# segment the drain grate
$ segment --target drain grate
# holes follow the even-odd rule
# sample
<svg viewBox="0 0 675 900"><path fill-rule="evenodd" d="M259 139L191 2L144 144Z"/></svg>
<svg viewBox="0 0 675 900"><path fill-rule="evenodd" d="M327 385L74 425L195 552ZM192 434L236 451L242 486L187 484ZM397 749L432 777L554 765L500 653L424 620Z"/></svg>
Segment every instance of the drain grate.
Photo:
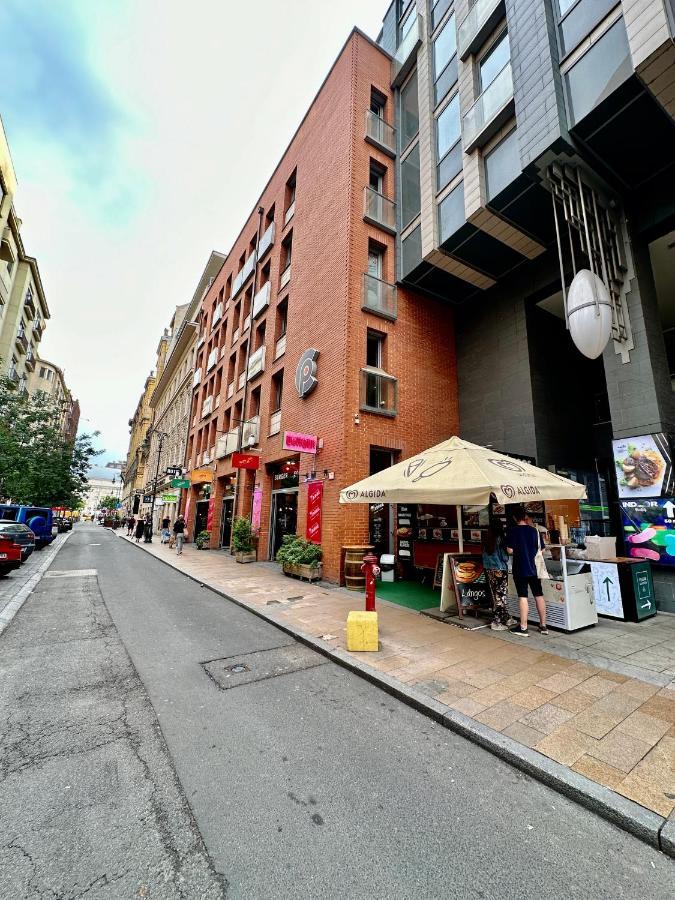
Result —
<svg viewBox="0 0 675 900"><path fill-rule="evenodd" d="M223 690L296 672L327 664L327 659L304 645L295 643L268 650L258 651L240 656L214 660L202 663L205 673Z"/></svg>

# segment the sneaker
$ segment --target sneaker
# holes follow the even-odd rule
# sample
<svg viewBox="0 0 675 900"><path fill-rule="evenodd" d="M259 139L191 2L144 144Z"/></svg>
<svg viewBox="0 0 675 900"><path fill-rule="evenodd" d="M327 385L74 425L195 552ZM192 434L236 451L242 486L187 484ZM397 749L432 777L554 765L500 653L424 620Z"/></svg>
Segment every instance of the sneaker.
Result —
<svg viewBox="0 0 675 900"><path fill-rule="evenodd" d="M512 634L523 637L529 637L529 633L528 629L522 629L519 624L509 629Z"/></svg>
<svg viewBox="0 0 675 900"><path fill-rule="evenodd" d="M548 628L545 626L539 625L538 628L539 633L543 635L548 635L549 633Z"/></svg>
<svg viewBox="0 0 675 900"><path fill-rule="evenodd" d="M508 630L506 625L503 624L497 621L498 622L492 622L490 626L491 630L498 631L504 631Z"/></svg>
<svg viewBox="0 0 675 900"><path fill-rule="evenodd" d="M509 617L506 623L507 627L510 628L516 625L518 623L517 622L513 617Z"/></svg>

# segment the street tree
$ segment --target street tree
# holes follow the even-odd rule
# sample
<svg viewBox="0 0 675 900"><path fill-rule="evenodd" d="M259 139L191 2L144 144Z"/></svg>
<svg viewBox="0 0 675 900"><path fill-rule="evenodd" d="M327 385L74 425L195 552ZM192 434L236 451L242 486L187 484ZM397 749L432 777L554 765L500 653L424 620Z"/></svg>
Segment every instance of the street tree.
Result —
<svg viewBox="0 0 675 900"><path fill-rule="evenodd" d="M116 510L120 499L115 496L111 495L103 496L97 507L100 510Z"/></svg>

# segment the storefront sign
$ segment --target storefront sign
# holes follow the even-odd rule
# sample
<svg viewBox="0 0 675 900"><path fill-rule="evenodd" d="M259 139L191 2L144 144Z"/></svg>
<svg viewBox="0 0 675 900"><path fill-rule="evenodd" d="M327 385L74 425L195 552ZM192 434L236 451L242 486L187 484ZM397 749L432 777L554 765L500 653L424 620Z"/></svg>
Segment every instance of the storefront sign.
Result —
<svg viewBox="0 0 675 900"><path fill-rule="evenodd" d="M178 494L167 493L163 494L161 498L163 503L176 503L178 500Z"/></svg>
<svg viewBox="0 0 675 900"><path fill-rule="evenodd" d="M271 471L274 483L274 490L296 487L299 485L299 462L296 460L288 460L283 463L271 467Z"/></svg>
<svg viewBox="0 0 675 900"><path fill-rule="evenodd" d="M259 529L261 524L262 496L262 489L256 488L253 493L252 506L252 517L251 521L252 527L255 530Z"/></svg>
<svg viewBox="0 0 675 900"><path fill-rule="evenodd" d="M675 491L675 480L673 476L672 457L669 436L663 432L613 441L613 452L618 485L618 494L620 498L630 498L671 496Z"/></svg>
<svg viewBox="0 0 675 900"><path fill-rule="evenodd" d="M591 569L595 602L598 614L614 617L620 619L624 619L624 612L617 564L598 562L591 562Z"/></svg>
<svg viewBox="0 0 675 900"><path fill-rule="evenodd" d="M303 453L316 454L318 441L317 436L307 434L292 432L284 432L283 445L283 449Z"/></svg>
<svg viewBox="0 0 675 900"><path fill-rule="evenodd" d="M306 540L320 544L321 542L321 517L323 486L322 480L309 483L308 494L307 518L306 531Z"/></svg>
<svg viewBox="0 0 675 900"><path fill-rule="evenodd" d="M208 503L206 530L210 532L212 531L213 521L213 516L215 501L215 497L211 497Z"/></svg>
<svg viewBox="0 0 675 900"><path fill-rule="evenodd" d="M153 499L152 494L144 494L143 497L143 501L141 501L145 504L151 504Z"/></svg>
<svg viewBox="0 0 675 900"><path fill-rule="evenodd" d="M663 565L675 566L675 497L668 497L661 499L647 499L636 501L623 500L620 504L624 529L624 536L627 556L645 560Z"/></svg>
<svg viewBox="0 0 675 900"><path fill-rule="evenodd" d="M232 464L233 468L238 469L256 470L259 469L260 463L260 458L258 454L233 453L232 458Z"/></svg>
<svg viewBox="0 0 675 900"><path fill-rule="evenodd" d="M493 604L490 590L480 555L466 554L450 554L455 594L460 611L472 609L491 609Z"/></svg>
<svg viewBox="0 0 675 900"><path fill-rule="evenodd" d="M166 475L172 477L181 475L182 471L181 467L177 466L171 466L166 468Z"/></svg>
<svg viewBox="0 0 675 900"><path fill-rule="evenodd" d="M171 480L171 487L179 489L188 489L190 486L190 481L187 479L176 478Z"/></svg>
<svg viewBox="0 0 675 900"><path fill-rule="evenodd" d="M209 469L195 469L191 471L190 480L192 484L211 483L213 480L213 471Z"/></svg>

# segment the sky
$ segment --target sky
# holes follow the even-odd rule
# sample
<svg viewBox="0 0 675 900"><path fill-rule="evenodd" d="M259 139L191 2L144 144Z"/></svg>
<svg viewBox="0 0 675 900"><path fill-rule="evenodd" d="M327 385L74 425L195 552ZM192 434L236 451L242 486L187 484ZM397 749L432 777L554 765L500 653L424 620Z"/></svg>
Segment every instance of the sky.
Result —
<svg viewBox="0 0 675 900"><path fill-rule="evenodd" d="M354 24L376 38L388 0L262 0L243 4L226 0L2 0L0 8L0 108L19 184L15 200L26 251L37 258L51 314L40 348L40 355L64 368L68 385L82 406L81 431L100 431L101 462L126 457L129 422L154 361L158 340L176 305L189 302L212 249L227 253Z"/></svg>

